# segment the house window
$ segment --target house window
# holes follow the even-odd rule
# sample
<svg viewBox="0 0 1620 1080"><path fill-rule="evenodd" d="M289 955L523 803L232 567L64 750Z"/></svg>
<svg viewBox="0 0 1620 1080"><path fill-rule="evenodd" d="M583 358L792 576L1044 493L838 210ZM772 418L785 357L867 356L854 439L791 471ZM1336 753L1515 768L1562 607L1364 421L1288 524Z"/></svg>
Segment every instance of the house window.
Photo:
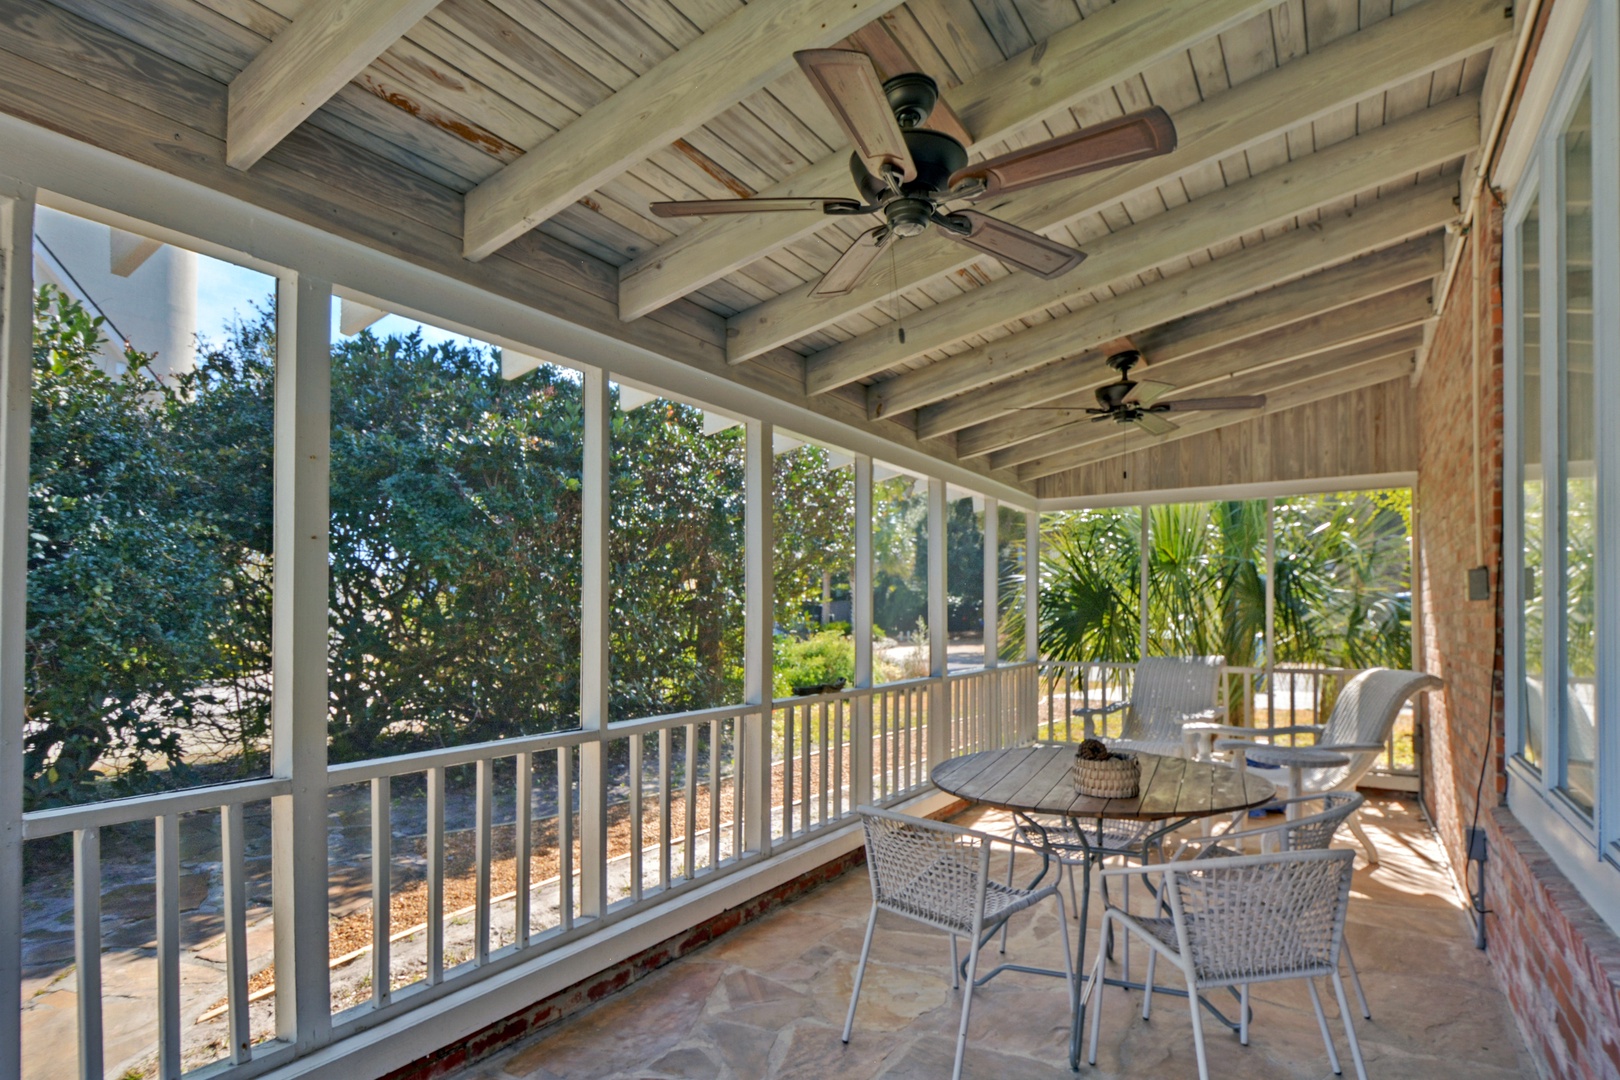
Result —
<svg viewBox="0 0 1620 1080"><path fill-rule="evenodd" d="M1585 895L1615 925L1620 925L1615 841L1620 838L1620 770L1615 769L1620 733L1613 655L1620 640L1620 610L1612 603L1620 560L1605 520L1620 499L1620 438L1610 430L1620 373L1620 306L1614 297L1620 276L1620 177L1616 149L1620 96L1617 4L1592 3L1577 43L1557 74L1557 88L1542 97L1533 148L1508 205L1504 241L1507 475L1504 595L1508 676L1509 802Z"/></svg>

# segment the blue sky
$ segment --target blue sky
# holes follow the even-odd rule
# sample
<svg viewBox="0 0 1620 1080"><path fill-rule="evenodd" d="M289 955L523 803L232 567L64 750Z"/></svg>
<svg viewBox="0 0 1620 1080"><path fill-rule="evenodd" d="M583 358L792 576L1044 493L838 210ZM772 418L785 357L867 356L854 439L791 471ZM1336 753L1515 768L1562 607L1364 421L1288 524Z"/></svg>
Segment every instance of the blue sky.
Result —
<svg viewBox="0 0 1620 1080"><path fill-rule="evenodd" d="M237 319L250 317L256 305L265 308L272 304L276 283L274 278L250 269L199 254L197 285L197 333L203 340L223 340L228 326ZM419 328L428 344L452 343L464 346L488 347L484 343L397 315L389 314L369 328L377 337L404 336ZM338 300L334 297L332 309L332 341L338 341Z"/></svg>

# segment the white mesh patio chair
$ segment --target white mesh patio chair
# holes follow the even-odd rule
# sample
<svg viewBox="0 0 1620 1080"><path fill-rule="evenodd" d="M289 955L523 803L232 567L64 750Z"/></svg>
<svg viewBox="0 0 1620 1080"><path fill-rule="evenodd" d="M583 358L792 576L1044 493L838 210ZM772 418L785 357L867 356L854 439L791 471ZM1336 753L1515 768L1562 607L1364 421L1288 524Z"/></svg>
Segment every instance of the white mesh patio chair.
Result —
<svg viewBox="0 0 1620 1080"><path fill-rule="evenodd" d="M1149 657L1137 662L1129 699L1099 707L1080 707L1073 711L1084 718L1086 737L1100 737L1108 715L1123 711L1121 738L1108 740L1118 747L1172 756L1187 756L1182 726L1191 722L1218 723L1226 713L1217 701L1224 656L1197 657Z"/></svg>
<svg viewBox="0 0 1620 1080"><path fill-rule="evenodd" d="M1050 898L1056 901L1062 937L1063 971L1008 965L1015 970L1064 978L1072 1012L1077 991L1071 959L1066 911L1057 880L1041 888L1018 888L991 880L990 861L994 845L1011 845L1042 854L1030 845L966 828L863 806L858 809L863 821L873 900L842 1039L849 1042L879 910L888 911L948 932L951 939L951 986L964 989L952 1077L960 1079L981 943L1012 916ZM957 938L967 937L969 950L965 983L961 982Z"/></svg>
<svg viewBox="0 0 1620 1080"><path fill-rule="evenodd" d="M1236 815L1227 830L1220 835L1190 838L1184 841L1175 856L1176 860L1238 857L1263 851L1272 843L1284 851L1324 850L1329 848L1338 830L1364 803L1364 797L1357 792L1331 792L1282 800L1270 805L1285 808L1292 805L1305 812L1303 816L1278 824L1252 828L1241 828L1247 822L1248 810ZM1370 1020L1371 1013L1347 937L1343 942L1342 953L1363 1017ZM1143 1016L1149 1018L1156 954L1150 954L1145 982L1150 992L1144 995Z"/></svg>
<svg viewBox="0 0 1620 1080"><path fill-rule="evenodd" d="M1212 988L1240 988L1239 1039L1248 1046L1249 988L1253 983L1305 979L1334 1074L1342 1072L1315 981L1324 976L1332 983L1359 1080L1366 1080L1366 1072L1338 968L1355 854L1347 848L1179 861L1142 868L1122 868L1105 871L1107 877L1156 875L1168 915L1136 916L1111 905L1105 910L1103 926L1134 936L1178 968L1186 983L1200 1080L1210 1077L1202 1030L1199 993ZM1091 1003L1088 1061L1094 1066L1101 1019L1104 958L1099 956L1081 999L1084 1007L1096 989L1096 1000Z"/></svg>
<svg viewBox="0 0 1620 1080"><path fill-rule="evenodd" d="M1316 748L1338 751L1350 756L1350 763L1340 767L1308 769L1301 774L1300 795L1353 790L1383 753L1395 721L1408 699L1417 693L1443 687L1442 680L1426 673L1375 667L1358 673L1343 686L1325 725L1296 725L1263 729L1227 727L1221 730L1269 740L1281 736L1314 735ZM1378 852L1353 812L1346 822L1363 848L1370 863L1378 864ZM1239 765L1243 763L1241 744L1237 744Z"/></svg>

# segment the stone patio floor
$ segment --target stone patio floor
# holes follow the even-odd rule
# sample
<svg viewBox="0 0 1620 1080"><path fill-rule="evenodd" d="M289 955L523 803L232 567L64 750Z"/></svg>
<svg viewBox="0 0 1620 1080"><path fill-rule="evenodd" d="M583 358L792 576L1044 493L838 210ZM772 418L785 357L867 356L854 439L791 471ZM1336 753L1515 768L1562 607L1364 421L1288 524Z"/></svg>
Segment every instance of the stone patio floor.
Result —
<svg viewBox="0 0 1620 1080"><path fill-rule="evenodd" d="M459 1074L457 1080L592 1080L600 1078L825 1078L933 1078L949 1076L962 998L949 988L947 936L895 916L880 916L853 1036L846 1047L839 1038L872 895L864 867L739 930L528 1040ZM1494 974L1472 944L1469 923L1430 829L1409 801L1371 799L1363 817L1383 859L1375 868L1358 858L1348 930L1374 1016L1355 1021L1372 1080L1501 1080L1535 1075ZM1008 972L975 991L964 1075L973 1078L1061 1078L1075 1076L1066 1068L1067 1002L1058 980ZM1205 1024L1211 1076L1266 1080L1331 1076L1305 987L1297 981L1254 987L1250 1047L1216 1025ZM1082 1066L1081 1077L1196 1077L1191 1028L1183 1000L1160 996L1148 1023L1140 1018L1140 993L1107 988L1096 1068ZM1043 966L1056 964L1056 906L1045 903L1013 920L1007 958ZM1008 824L999 812L968 811L955 820L1002 833ZM1346 1076L1354 1074L1331 993L1324 995ZM1139 980L1146 953L1131 956Z"/></svg>

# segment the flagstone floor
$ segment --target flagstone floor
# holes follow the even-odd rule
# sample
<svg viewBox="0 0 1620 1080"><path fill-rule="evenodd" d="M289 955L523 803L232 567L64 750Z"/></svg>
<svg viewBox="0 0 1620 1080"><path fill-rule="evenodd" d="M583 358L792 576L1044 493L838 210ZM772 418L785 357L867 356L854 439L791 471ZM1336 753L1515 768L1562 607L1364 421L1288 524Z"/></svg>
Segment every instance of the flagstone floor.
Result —
<svg viewBox="0 0 1620 1080"><path fill-rule="evenodd" d="M880 917L853 1037L846 1047L839 1039L870 903L869 881L863 868L714 943L520 1045L464 1071L456 1080L604 1080L608 1078L836 1078L846 1080L948 1077L962 999L949 984L947 937L897 917ZM1374 1015L1357 1026L1371 1080L1504 1080L1535 1075L1492 971L1472 945L1469 924L1429 828L1410 803L1391 798L1371 800L1364 817L1383 858L1376 868L1358 858L1348 931ZM1073 1077L1066 1065L1067 1002L1059 981L1011 972L975 991L964 1075L975 1079ZM1295 982L1255 987L1250 1047L1218 1027L1205 1024L1211 1076L1293 1080L1331 1076L1305 987ZM1141 1020L1139 993L1108 988L1096 1068L1082 1066L1081 1077L1183 1078L1196 1075L1191 1029L1184 1002L1167 996L1156 1001L1151 1022ZM1007 958L1044 966L1053 962L1058 934L1055 904L1014 918ZM1000 832L1008 823L996 812L969 811L956 820ZM1330 994L1326 999L1347 1076L1354 1074ZM1138 979L1146 956L1138 950L1132 960Z"/></svg>

